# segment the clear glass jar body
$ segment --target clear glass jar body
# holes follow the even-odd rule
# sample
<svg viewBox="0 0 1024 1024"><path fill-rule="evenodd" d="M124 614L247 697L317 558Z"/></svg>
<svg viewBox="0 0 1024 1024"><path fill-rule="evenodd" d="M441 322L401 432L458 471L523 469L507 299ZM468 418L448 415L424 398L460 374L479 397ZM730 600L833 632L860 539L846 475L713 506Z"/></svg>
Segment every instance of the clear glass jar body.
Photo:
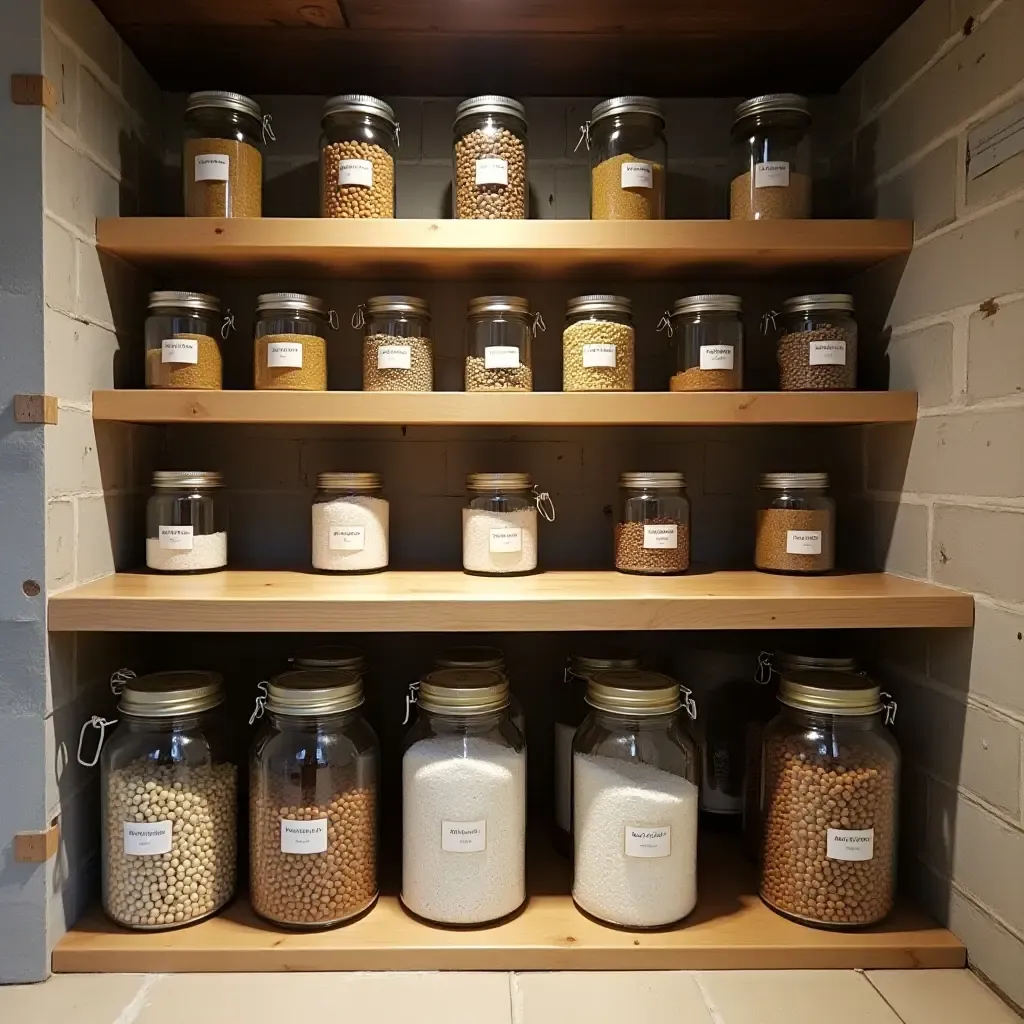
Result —
<svg viewBox="0 0 1024 1024"><path fill-rule="evenodd" d="M147 502L146 519L146 565L151 570L163 573L194 574L219 570L227 566L228 524L227 502L219 488L155 488Z"/></svg>
<svg viewBox="0 0 1024 1024"><path fill-rule="evenodd" d="M745 220L810 218L811 213L812 176L810 139L808 133L810 118L806 113L795 111L770 111L741 119L733 126L732 133L737 167L730 187L730 219Z"/></svg>
<svg viewBox="0 0 1024 1024"><path fill-rule="evenodd" d="M469 574L489 576L504 576L525 575L536 571L538 566L538 512L531 488L495 487L488 491L470 490L463 512L463 569Z"/></svg>
<svg viewBox="0 0 1024 1024"><path fill-rule="evenodd" d="M697 895L698 770L695 746L683 729L678 712L639 717L593 709L576 733L573 744L573 836L574 852L573 899L584 912L615 925L633 928L662 928L687 916L695 906Z"/></svg>
<svg viewBox="0 0 1024 1024"><path fill-rule="evenodd" d="M509 113L483 112L462 117L455 122L454 143L453 214L455 219L526 219L528 215L527 149L528 143L526 122Z"/></svg>
<svg viewBox="0 0 1024 1024"><path fill-rule="evenodd" d="M670 391L734 391L743 389L744 331L742 318L737 311L700 311L672 315L671 321L676 370L670 381Z"/></svg>
<svg viewBox="0 0 1024 1024"><path fill-rule="evenodd" d="M185 216L259 218L262 214L263 163L262 158L262 120L248 113L220 107L202 107L185 112L182 157Z"/></svg>
<svg viewBox="0 0 1024 1024"><path fill-rule="evenodd" d="M433 390L433 348L431 334L431 320L429 316L396 311L378 313L368 312L366 316L366 329L363 345L363 390L377 392L429 392Z"/></svg>
<svg viewBox="0 0 1024 1024"><path fill-rule="evenodd" d="M882 726L879 714L841 716L786 707L766 728L764 738L764 775L761 808L764 825L760 894L768 905L786 916L805 923L837 928L855 928L877 923L889 914L895 896L900 755L895 740Z"/></svg>
<svg viewBox="0 0 1024 1024"><path fill-rule="evenodd" d="M504 312L472 313L467 317L465 391L514 392L529 392L533 390L532 349L534 317L531 313Z"/></svg>
<svg viewBox="0 0 1024 1024"><path fill-rule="evenodd" d="M761 571L801 575L827 572L835 569L835 523L836 507L826 488L793 488L775 489L761 487L759 491L756 518L755 567Z"/></svg>
<svg viewBox="0 0 1024 1024"><path fill-rule="evenodd" d="M395 125L385 118L367 112L345 111L324 116L320 144L321 216L334 218L389 219L395 217L395 163L398 142Z"/></svg>
<svg viewBox="0 0 1024 1024"><path fill-rule="evenodd" d="M326 487L321 485L314 496L312 508L312 566L319 571L342 573L366 573L377 572L387 568L389 557L389 502L383 498L381 488Z"/></svg>
<svg viewBox="0 0 1024 1024"><path fill-rule="evenodd" d="M357 709L328 715L282 715L267 711L267 721L253 744L250 759L250 896L254 911L278 925L310 929L330 927L365 912L377 899L379 745L376 735Z"/></svg>
<svg viewBox="0 0 1024 1024"><path fill-rule="evenodd" d="M662 118L649 113L625 112L606 116L590 125L591 201L591 218L595 220L642 220L665 219L667 148Z"/></svg>
<svg viewBox="0 0 1024 1024"><path fill-rule="evenodd" d="M615 568L620 572L645 575L667 575L685 573L690 567L690 505L684 486L660 487L638 486L620 486L619 512L615 530Z"/></svg>
<svg viewBox="0 0 1024 1024"><path fill-rule="evenodd" d="M858 331L855 319L851 311L835 309L781 313L777 353L781 390L852 390L856 388L857 376Z"/></svg>
<svg viewBox="0 0 1024 1024"><path fill-rule="evenodd" d="M635 384L635 333L631 314L621 311L609 309L598 312L571 313L567 315L563 337L563 391L633 391Z"/></svg>
<svg viewBox="0 0 1024 1024"><path fill-rule="evenodd" d="M160 930L189 924L214 914L233 897L236 885L237 839L237 769L228 760L221 710L214 710L186 716L146 718L125 714L101 752L102 836L102 897L104 912L118 924L137 930Z"/></svg>
<svg viewBox="0 0 1024 1024"><path fill-rule="evenodd" d="M254 389L259 390L326 391L328 384L327 355L327 318L314 312L282 310L266 310L259 314L256 325L254 355Z"/></svg>
<svg viewBox="0 0 1024 1024"><path fill-rule="evenodd" d="M416 915L442 924L473 925L496 920L515 912L525 902L526 744L506 710L470 716L439 715L421 708L417 721L406 737L403 760L402 903Z"/></svg>
<svg viewBox="0 0 1024 1024"><path fill-rule="evenodd" d="M145 322L145 384L147 388L163 389L220 390L223 386L223 362L221 344L221 316L219 312L197 310L183 306L150 309Z"/></svg>

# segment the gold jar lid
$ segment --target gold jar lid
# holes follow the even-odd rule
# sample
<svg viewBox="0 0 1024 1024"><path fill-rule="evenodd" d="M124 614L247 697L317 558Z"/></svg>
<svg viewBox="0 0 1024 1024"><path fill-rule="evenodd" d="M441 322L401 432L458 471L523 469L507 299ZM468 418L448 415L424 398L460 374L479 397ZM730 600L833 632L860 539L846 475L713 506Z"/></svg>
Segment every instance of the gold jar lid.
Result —
<svg viewBox="0 0 1024 1024"><path fill-rule="evenodd" d="M471 491L485 492L507 490L529 490L532 486L532 479L528 473L500 472L498 473L475 473L467 475L467 489Z"/></svg>
<svg viewBox="0 0 1024 1024"><path fill-rule="evenodd" d="M143 718L156 718L194 715L215 708L225 700L223 678L219 673L206 671L165 671L130 679L125 682L120 695L118 710L127 715Z"/></svg>
<svg viewBox="0 0 1024 1024"><path fill-rule="evenodd" d="M781 703L799 710L842 716L853 716L874 714L883 710L884 704L879 686L863 675L821 670L793 670L784 672L781 678L778 698Z"/></svg>
<svg viewBox="0 0 1024 1024"><path fill-rule="evenodd" d="M367 491L380 489L382 485L380 474L375 472L320 472L317 476L317 487L321 490L338 490Z"/></svg>
<svg viewBox="0 0 1024 1024"><path fill-rule="evenodd" d="M508 679L500 672L489 669L467 669L449 668L434 671L426 675L420 683L416 702L425 711L462 717L492 713L506 708L511 700Z"/></svg>
<svg viewBox="0 0 1024 1024"><path fill-rule="evenodd" d="M569 656L569 668L572 673L581 678L588 679L597 673L615 670L635 670L639 668L641 659L635 654L609 650L597 651L591 648L587 654L577 653Z"/></svg>
<svg viewBox="0 0 1024 1024"><path fill-rule="evenodd" d="M504 673L506 666L505 656L501 650L495 647L482 645L469 645L443 650L434 657L434 669L488 669Z"/></svg>
<svg viewBox="0 0 1024 1024"><path fill-rule="evenodd" d="M630 669L623 669L599 672L589 679L585 699L588 704L602 711L638 717L673 713L681 707L680 686L674 679L661 673Z"/></svg>
<svg viewBox="0 0 1024 1024"><path fill-rule="evenodd" d="M266 709L275 714L289 716L310 716L335 714L351 710L360 706L364 701L362 678L358 673L339 669L294 669L274 677L267 685Z"/></svg>
<svg viewBox="0 0 1024 1024"><path fill-rule="evenodd" d="M365 654L357 648L341 645L319 645L302 649L294 656L293 663L296 669L322 669L345 670L361 674L367 668L367 660Z"/></svg>

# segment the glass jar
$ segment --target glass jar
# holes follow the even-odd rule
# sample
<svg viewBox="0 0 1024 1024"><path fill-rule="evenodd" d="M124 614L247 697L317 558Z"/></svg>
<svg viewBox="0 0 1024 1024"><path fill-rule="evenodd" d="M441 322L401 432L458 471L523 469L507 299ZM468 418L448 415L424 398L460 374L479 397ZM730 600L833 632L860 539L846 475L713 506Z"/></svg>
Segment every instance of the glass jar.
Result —
<svg viewBox="0 0 1024 1024"><path fill-rule="evenodd" d="M563 391L632 391L634 386L635 335L632 318L632 303L627 297L613 295L583 295L569 300L563 337Z"/></svg>
<svg viewBox="0 0 1024 1024"><path fill-rule="evenodd" d="M148 313L145 324L145 383L147 388L217 390L222 389L223 379L221 304L216 297L202 293L183 291L154 291L149 294Z"/></svg>
<svg viewBox="0 0 1024 1024"><path fill-rule="evenodd" d="M232 899L236 887L237 769L229 760L221 706L224 701L223 679L215 672L163 672L122 681L118 706L122 723L108 743L104 744L105 730L116 723L95 717L84 725L79 743L79 761L88 766L101 762L102 823L102 900L105 913L116 923L135 930L162 930L193 923L214 914ZM92 762L82 760L82 739L89 724L100 728L99 748Z"/></svg>
<svg viewBox="0 0 1024 1024"><path fill-rule="evenodd" d="M528 213L527 130L525 107L520 103L504 96L484 95L462 101L456 109L454 125L454 153L453 214L456 219L526 219Z"/></svg>
<svg viewBox="0 0 1024 1024"><path fill-rule="evenodd" d="M516 911L525 901L526 749L524 738L510 720L508 679L495 671L454 669L431 672L420 682L417 697L420 713L405 742L403 759L402 902L414 915L443 924L460 925L482 924L502 918Z"/></svg>
<svg viewBox="0 0 1024 1024"><path fill-rule="evenodd" d="M765 473L760 476L758 507L756 515L755 568L762 571L801 575L828 572L835 568L835 502L828 494L829 478L827 473Z"/></svg>
<svg viewBox="0 0 1024 1024"><path fill-rule="evenodd" d="M508 679L510 684L509 703L509 713L513 723L525 739L526 733L525 713L521 703L511 689L511 683L504 654L500 649L483 645L468 645L460 647L446 649L434 657L434 669L471 669L496 671Z"/></svg>
<svg viewBox="0 0 1024 1024"><path fill-rule="evenodd" d="M424 300L411 296L391 295L374 297L358 308L352 320L353 328L365 327L362 355L363 371L363 390L374 392L429 392L433 390L433 349L431 337L431 319L428 305Z"/></svg>
<svg viewBox="0 0 1024 1024"><path fill-rule="evenodd" d="M896 704L865 676L846 676L833 672L795 671L782 675L779 697L784 709L766 728L764 739L763 834L760 896L773 910L803 923L835 928L856 928L880 922L891 911L895 894L900 756L897 744L883 725L892 723Z"/></svg>
<svg viewBox="0 0 1024 1024"><path fill-rule="evenodd" d="M326 335L328 324L333 328L338 327L335 311L328 312L320 299L300 293L266 293L258 296L257 302L254 361L254 386L256 390L327 391L328 380Z"/></svg>
<svg viewBox="0 0 1024 1024"><path fill-rule="evenodd" d="M783 303L777 348L781 390L851 390L856 388L858 335L857 325L853 315L853 297L848 294L811 294L788 299Z"/></svg>
<svg viewBox="0 0 1024 1024"><path fill-rule="evenodd" d="M538 330L547 330L540 313L532 314L527 299L517 296L485 296L470 300L467 317L467 345L465 375L465 391L528 392L533 390L532 342Z"/></svg>
<svg viewBox="0 0 1024 1024"><path fill-rule="evenodd" d="M670 391L737 391L743 388L744 332L742 317L742 301L739 296L719 294L703 294L682 298L675 303L671 315L666 311L658 328L664 328L674 343L676 352L676 370L670 381Z"/></svg>
<svg viewBox="0 0 1024 1024"><path fill-rule="evenodd" d="M580 130L589 151L591 168L591 218L595 220L642 220L665 219L667 145L664 133L665 120L658 100L640 96L623 96L601 102L593 108L590 119Z"/></svg>
<svg viewBox="0 0 1024 1024"><path fill-rule="evenodd" d="M367 573L378 572L387 568L389 556L389 502L383 498L380 476L375 473L345 473L323 472L317 476L317 489L312 506L312 564L316 570L339 573Z"/></svg>
<svg viewBox="0 0 1024 1024"><path fill-rule="evenodd" d="M749 220L795 219L811 217L812 174L809 131L811 121L807 98L795 94L781 93L756 97L737 105L732 134L736 157L736 173L730 188L730 219Z"/></svg>
<svg viewBox="0 0 1024 1024"><path fill-rule="evenodd" d="M189 94L185 106L182 159L184 186L184 211L186 216L259 218L262 214L262 191L263 175L262 146L272 135L269 115L264 116L257 102L241 94L221 91L204 91Z"/></svg>
<svg viewBox="0 0 1024 1024"><path fill-rule="evenodd" d="M596 674L588 683L585 700L592 708L573 740L573 837L574 848L573 899L583 911L610 924L633 928L660 928L687 917L695 905L697 896L698 768L695 744L684 731L679 714L681 686L668 676L641 671L609 671ZM696 717L696 706L683 687L690 716Z"/></svg>
<svg viewBox="0 0 1024 1024"><path fill-rule="evenodd" d="M341 645L316 645L301 649L291 660L296 669L327 669L353 672L365 678L368 667L368 662L365 653L357 648Z"/></svg>
<svg viewBox="0 0 1024 1024"><path fill-rule="evenodd" d="M146 564L149 569L162 573L193 574L216 571L227 565L228 538L227 527L228 514L226 502L220 493L224 481L219 472L155 471L152 480L154 491L147 503L146 518Z"/></svg>
<svg viewBox="0 0 1024 1024"><path fill-rule="evenodd" d="M367 95L338 95L325 102L321 121L322 129L320 140L321 216L336 218L389 219L395 217L395 162L398 144L399 128L393 108L383 101Z"/></svg>
<svg viewBox="0 0 1024 1024"><path fill-rule="evenodd" d="M620 477L620 508L615 530L615 568L620 572L645 575L667 575L687 572L690 564L690 506L683 474L674 472L653 473L645 472L625 472Z"/></svg>
<svg viewBox="0 0 1024 1024"><path fill-rule="evenodd" d="M324 669L289 671L270 680L254 714L267 719L252 746L250 757L250 896L254 912L276 924L305 929L329 928L364 913L377 900L378 800L379 752L377 736L358 710L363 702L362 678L354 672Z"/></svg>
<svg viewBox="0 0 1024 1024"><path fill-rule="evenodd" d="M538 569L538 512L549 521L554 521L555 512L550 496L545 492L538 494L528 474L514 473L478 473L467 476L468 499L463 511L463 569L468 574L488 576L527 575Z"/></svg>

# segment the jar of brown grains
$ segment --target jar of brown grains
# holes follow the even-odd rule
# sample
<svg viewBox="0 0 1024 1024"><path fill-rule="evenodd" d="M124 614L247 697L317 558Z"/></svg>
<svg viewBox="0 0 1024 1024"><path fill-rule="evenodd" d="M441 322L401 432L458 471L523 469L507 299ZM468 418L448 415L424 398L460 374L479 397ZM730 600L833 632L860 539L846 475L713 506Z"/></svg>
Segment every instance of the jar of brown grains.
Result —
<svg viewBox="0 0 1024 1024"><path fill-rule="evenodd" d="M739 296L720 294L702 294L682 298L675 303L671 314L665 311L658 326L667 332L676 349L676 371L670 381L670 391L740 391L743 385L744 328L742 318L742 301Z"/></svg>
<svg viewBox="0 0 1024 1024"><path fill-rule="evenodd" d="M470 300L467 321L465 391L528 392L533 390L532 342L537 332L547 330L541 314L531 312L527 299L517 296L483 296Z"/></svg>
<svg viewBox="0 0 1024 1024"><path fill-rule="evenodd" d="M632 391L634 386L635 340L631 300L624 296L595 294L578 296L568 301L565 327L563 331L563 391Z"/></svg>
<svg viewBox="0 0 1024 1024"><path fill-rule="evenodd" d="M856 387L858 334L852 295L839 293L817 293L790 298L783 303L781 314L769 313L765 322L780 320L777 348L781 390L851 390Z"/></svg>
<svg viewBox="0 0 1024 1024"><path fill-rule="evenodd" d="M154 291L149 294L148 313L145 325L145 382L147 388L218 390L222 388L223 364L220 339L228 332L229 320L222 321L220 302L216 297L202 293L185 291Z"/></svg>
<svg viewBox="0 0 1024 1024"><path fill-rule="evenodd" d="M355 329L365 327L362 355L364 391L414 392L433 391L433 347L431 337L431 318L428 305L422 298L400 295L384 295L370 298L356 310L351 322Z"/></svg>
<svg viewBox="0 0 1024 1024"><path fill-rule="evenodd" d="M781 679L779 697L784 709L767 727L764 734L762 812L764 824L760 889L761 898L777 912L803 923L839 929L867 926L883 920L892 908L895 894L900 756L896 742L882 725L893 722L896 706L890 697L865 676L809 671L788 671Z"/></svg>
<svg viewBox="0 0 1024 1024"><path fill-rule="evenodd" d="M615 527L615 568L621 572L646 575L664 575L685 573L690 566L690 506L683 474L675 472L626 472L620 478L621 501L618 520Z"/></svg>
<svg viewBox="0 0 1024 1024"><path fill-rule="evenodd" d="M811 574L827 572L835 568L835 501L828 495L829 479L827 473L764 473L760 477L758 507L756 517L755 566L758 570L788 574Z"/></svg>
<svg viewBox="0 0 1024 1024"><path fill-rule="evenodd" d="M250 759L250 893L254 911L276 924L305 929L328 928L369 910L377 898L377 854L379 749L376 734L358 711L364 700L362 678L356 673L337 669L289 671L265 684L252 719L267 718L253 744Z"/></svg>
<svg viewBox="0 0 1024 1024"><path fill-rule="evenodd" d="M528 214L527 131L525 107L521 103L504 96L482 95L463 101L456 109L454 128L454 162L453 211L455 219L526 219Z"/></svg>
<svg viewBox="0 0 1024 1024"><path fill-rule="evenodd" d="M326 330L328 326L338 328L337 313L327 310L320 299L300 293L266 293L258 296L254 356L254 385L256 390L326 391L328 382Z"/></svg>

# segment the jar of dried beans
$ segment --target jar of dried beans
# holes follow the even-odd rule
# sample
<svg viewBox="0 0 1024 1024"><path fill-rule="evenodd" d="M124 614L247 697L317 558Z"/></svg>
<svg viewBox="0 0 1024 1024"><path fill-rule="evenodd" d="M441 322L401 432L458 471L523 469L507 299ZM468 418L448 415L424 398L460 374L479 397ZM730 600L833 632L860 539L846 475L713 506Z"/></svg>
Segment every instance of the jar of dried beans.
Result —
<svg viewBox="0 0 1024 1024"><path fill-rule="evenodd" d="M628 472L621 475L619 516L615 528L615 568L621 572L645 575L683 574L690 566L690 506L683 474L675 472Z"/></svg>
<svg viewBox="0 0 1024 1024"><path fill-rule="evenodd" d="M532 342L538 330L547 330L541 315L532 313L527 299L516 296L484 296L470 300L467 317L467 343L465 373L465 391L528 392L533 390Z"/></svg>
<svg viewBox="0 0 1024 1024"><path fill-rule="evenodd" d="M835 501L828 495L829 479L826 473L768 473L760 475L754 565L758 570L788 574L811 574L831 571L835 566Z"/></svg>
<svg viewBox="0 0 1024 1024"><path fill-rule="evenodd" d="M743 386L744 330L742 318L742 301L739 296L719 294L703 294L682 298L675 303L671 315L666 311L659 325L659 329L665 329L676 350L676 371L670 381L670 391L740 391Z"/></svg>
<svg viewBox="0 0 1024 1024"><path fill-rule="evenodd" d="M635 335L632 318L632 303L626 296L596 295L579 296L569 300L563 334L563 391L631 391L634 387Z"/></svg>
<svg viewBox="0 0 1024 1024"><path fill-rule="evenodd" d="M777 348L781 390L851 390L856 387L858 334L851 294L805 294L786 300L778 317L780 321ZM769 314L768 320L776 320L776 314Z"/></svg>
<svg viewBox="0 0 1024 1024"><path fill-rule="evenodd" d="M315 569L325 572L348 573L372 573L387 569L389 554L389 503L382 495L381 479L378 473L322 472L317 476L317 488L312 507L312 564Z"/></svg>
<svg viewBox="0 0 1024 1024"><path fill-rule="evenodd" d="M781 677L779 699L785 707L765 730L762 811L764 825L760 893L766 903L781 914L804 923L836 928L860 927L880 922L891 911L895 894L900 756L897 744L882 723L892 723L896 704L866 677L796 670Z"/></svg>
<svg viewBox="0 0 1024 1024"><path fill-rule="evenodd" d="M342 670L296 670L278 676L265 685L265 696L258 698L255 717L265 716L265 723L253 744L250 757L250 896L255 912L276 924L305 929L329 928L359 915L372 906L377 897L377 848L379 752L377 736L358 710L364 700L361 676Z"/></svg>
<svg viewBox="0 0 1024 1024"><path fill-rule="evenodd" d="M258 296L254 356L255 390L326 391L328 383L328 372L326 335L328 326L337 329L338 323L334 311L328 312L320 299L300 293L266 293Z"/></svg>
<svg viewBox="0 0 1024 1024"><path fill-rule="evenodd" d="M185 291L154 291L149 294L148 313L145 324L145 382L147 388L218 390L222 388L223 366L221 347L222 330L226 332L227 322L222 323L220 302L216 297L202 293Z"/></svg>
<svg viewBox="0 0 1024 1024"><path fill-rule="evenodd" d="M433 349L431 337L431 318L428 305L423 299L410 296L389 295L372 297L358 308L352 319L352 326L358 329L365 326L362 354L363 391L428 392L433 390Z"/></svg>
<svg viewBox="0 0 1024 1024"><path fill-rule="evenodd" d="M153 475L153 493L147 502L146 517L146 564L149 569L162 573L195 574L219 570L226 566L228 548L227 505L221 493L223 479L219 472L157 471Z"/></svg>
<svg viewBox="0 0 1024 1024"><path fill-rule="evenodd" d="M463 101L456 109L454 128L454 165L453 210L455 219L526 219L528 206L527 151L527 128L525 108L521 103L504 96L484 95Z"/></svg>
<svg viewBox="0 0 1024 1024"><path fill-rule="evenodd" d="M448 648L435 655L433 662L434 669L479 669L497 671L510 680L504 653L499 648L482 645L467 645L460 647ZM525 714L521 703L510 689L509 700L509 712L514 724L525 737L526 733Z"/></svg>

